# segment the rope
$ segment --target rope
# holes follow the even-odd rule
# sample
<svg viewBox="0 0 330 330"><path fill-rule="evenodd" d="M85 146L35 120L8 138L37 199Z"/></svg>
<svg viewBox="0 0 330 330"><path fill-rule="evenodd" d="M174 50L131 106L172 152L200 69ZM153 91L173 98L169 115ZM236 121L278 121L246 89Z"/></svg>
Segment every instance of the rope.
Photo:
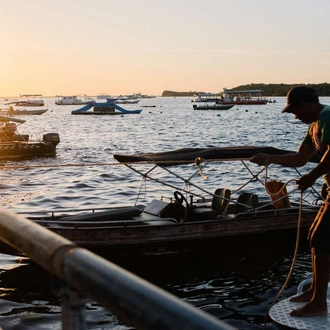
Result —
<svg viewBox="0 0 330 330"><path fill-rule="evenodd" d="M293 258L288 275L282 287L276 296L273 300L268 309L265 316L264 329L266 329L267 324L267 320L269 316L269 312L272 307L273 307L280 296L286 287L293 272L293 271L297 257L299 247L300 229L301 220L302 214L303 191L301 189L300 194L300 199L299 210L297 226L296 240L294 253ZM268 194L273 195L278 195L287 185L289 183L296 180L292 179L283 184L281 188L277 193L273 193L268 190L267 187L266 183L268 174L268 166L265 166L265 188Z"/></svg>

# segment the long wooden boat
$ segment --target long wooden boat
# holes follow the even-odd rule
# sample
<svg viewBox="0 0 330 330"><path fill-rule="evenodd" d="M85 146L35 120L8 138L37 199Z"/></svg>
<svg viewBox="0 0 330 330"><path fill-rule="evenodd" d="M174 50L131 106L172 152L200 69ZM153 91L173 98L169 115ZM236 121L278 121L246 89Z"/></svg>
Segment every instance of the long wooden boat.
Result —
<svg viewBox="0 0 330 330"><path fill-rule="evenodd" d="M242 182L244 188L233 191L229 188L222 187L210 192L191 181L196 176L205 178L201 165L205 163L236 161L246 167L248 159L258 152L265 152L275 154L284 154L290 151L267 147L232 147L230 148L190 148L180 149L169 152L127 155L113 155L116 160L135 172L141 175L143 181L150 181L159 183L174 191L172 196L152 199L147 205L138 205L103 208L88 210L52 210L39 213L24 213L26 217L78 244L91 249L105 249L114 255L162 255L203 249L225 243L228 250L244 244L251 244L259 237L266 239L270 245L270 237L274 235L276 239L282 241L286 235L296 234L299 211L301 211L300 230L307 230L320 207L311 203L305 203L300 206L299 202L289 198L287 194L278 193L280 197L262 196L257 193L247 192L246 188L258 175L253 174L246 184ZM195 173L187 178L177 174L173 171L182 165ZM154 174L158 170L165 172L167 179L162 181L158 172ZM184 182L184 189L176 187L175 180ZM167 178L173 175L174 179Z"/></svg>
<svg viewBox="0 0 330 330"><path fill-rule="evenodd" d="M223 105L225 104L220 104L214 103L216 104L206 104L198 105L194 104L193 107L194 110L227 110L231 109L234 105L235 104L229 104Z"/></svg>
<svg viewBox="0 0 330 330"><path fill-rule="evenodd" d="M30 140L29 135L22 135L17 130L17 126L26 122L24 120L6 116L0 116L0 160L18 160L30 158L56 156L56 147L60 140L58 133L48 133L43 135L41 140Z"/></svg>
<svg viewBox="0 0 330 330"><path fill-rule="evenodd" d="M29 115L41 115L48 111L48 109L14 109L10 107L7 109L1 109L0 112L1 115L15 116L19 116L24 115L22 116Z"/></svg>

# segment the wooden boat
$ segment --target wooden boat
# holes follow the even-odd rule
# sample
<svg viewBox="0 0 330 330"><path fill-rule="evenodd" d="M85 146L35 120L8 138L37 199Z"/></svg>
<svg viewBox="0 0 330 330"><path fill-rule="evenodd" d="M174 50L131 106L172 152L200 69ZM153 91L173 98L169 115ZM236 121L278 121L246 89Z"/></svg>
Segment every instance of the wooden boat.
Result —
<svg viewBox="0 0 330 330"><path fill-rule="evenodd" d="M107 99L107 102L92 102L79 109L72 111L71 114L76 115L114 115L135 114L140 114L142 110L141 109L135 110L129 110L125 109L120 106L114 102L118 99Z"/></svg>
<svg viewBox="0 0 330 330"><path fill-rule="evenodd" d="M210 104L212 105L206 104L198 105L194 104L193 107L194 110L227 110L231 109L234 105L235 104L229 104L223 105L225 104L214 103L216 104Z"/></svg>
<svg viewBox="0 0 330 330"><path fill-rule="evenodd" d="M30 140L29 135L21 135L17 130L17 126L24 123L26 121L24 120L6 116L0 116L0 160L18 160L37 157L41 157L56 156L56 146L60 141L58 133L50 133L42 135L42 140Z"/></svg>
<svg viewBox="0 0 330 330"><path fill-rule="evenodd" d="M0 111L1 115L15 116L28 115L39 115L43 114L49 110L47 109L15 109L11 106L7 109L1 109Z"/></svg>
<svg viewBox="0 0 330 330"><path fill-rule="evenodd" d="M211 163L234 161L247 168L246 160L258 152L265 152L275 154L284 154L288 151L267 147L230 147L228 148L186 148L169 152L127 155L113 155L116 160L133 171L141 175L143 182L156 182L171 190L173 195L153 199L145 205L139 205L137 201L133 206L112 207L89 210L52 210L33 214L33 212L23 214L32 220L81 246L91 249L106 249L109 255L163 255L210 248L215 248L224 244L228 250L246 243L249 247L258 238L266 239L266 247L273 235L282 242L287 234L295 236L300 202L288 198L286 194L281 194L275 198L248 192L246 185L256 181L256 175L251 173L252 177L236 191L223 187L210 192L191 181L200 176L205 179L202 166ZM304 203L301 209L301 230L307 230L320 207L314 204ZM180 168L189 178L175 173L171 166ZM162 180L159 171L164 171L166 180ZM183 189L175 185L182 180L184 185Z"/></svg>

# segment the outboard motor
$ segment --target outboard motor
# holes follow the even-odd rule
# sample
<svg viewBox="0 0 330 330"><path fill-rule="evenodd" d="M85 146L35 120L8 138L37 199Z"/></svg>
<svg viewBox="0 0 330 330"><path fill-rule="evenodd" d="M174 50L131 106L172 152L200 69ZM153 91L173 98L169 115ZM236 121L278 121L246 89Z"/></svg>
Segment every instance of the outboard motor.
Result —
<svg viewBox="0 0 330 330"><path fill-rule="evenodd" d="M50 143L52 146L56 147L59 142L60 142L60 138L58 133L48 133L43 135L43 141L46 142Z"/></svg>

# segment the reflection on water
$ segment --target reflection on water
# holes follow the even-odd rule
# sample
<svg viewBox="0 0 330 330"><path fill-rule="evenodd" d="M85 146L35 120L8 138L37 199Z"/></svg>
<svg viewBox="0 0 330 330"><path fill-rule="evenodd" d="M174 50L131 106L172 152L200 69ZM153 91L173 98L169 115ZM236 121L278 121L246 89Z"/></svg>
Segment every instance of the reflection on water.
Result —
<svg viewBox="0 0 330 330"><path fill-rule="evenodd" d="M151 111L144 107L141 115L115 116L72 116L70 112L78 107L70 106L55 106L54 99L45 99L48 112L40 116L30 116L20 129L21 133L30 134L40 129L42 133L59 132L60 140L57 157L18 162L7 162L2 165L35 166L28 168L2 168L0 202L2 206L18 212L37 210L57 210L63 208L103 207L111 204L124 205L133 205L140 187L140 177L123 166L115 164L112 154L163 151L185 147L207 147L249 145L261 145L296 150L306 131L306 126L297 121L289 114L281 114L280 109L284 106L285 98L278 98L277 103L260 106L242 106L218 113L211 111L193 111L190 98L161 98L141 100L139 105L157 105ZM278 241L253 245L248 242L242 242L237 251L216 250L211 254L187 256L183 258L171 257L164 259L139 260L129 263L122 261L124 267L179 297L240 329L262 329L267 311L285 281L291 265L294 246L294 237L289 247ZM59 300L51 291L49 275L32 263L15 254L1 254L0 259L0 326L4 329L61 329ZM251 173L238 168L237 164L218 164L216 169L208 164L204 170L209 179L206 183L199 175L195 177L196 182L211 192L220 186L234 190L242 185L242 178L251 179ZM131 329L128 325L121 324L115 317L94 302L89 302L87 306L88 329ZM302 246L291 279L282 296L294 295L298 283L310 275L310 258L307 246ZM171 190L148 182L141 203L163 195L174 194ZM296 178L298 174L283 168L279 179L283 181ZM275 167L270 167L268 175L275 180ZM275 329L273 325L268 324L267 329ZM263 193L261 184L256 190ZM303 174L309 166L300 170Z"/></svg>

